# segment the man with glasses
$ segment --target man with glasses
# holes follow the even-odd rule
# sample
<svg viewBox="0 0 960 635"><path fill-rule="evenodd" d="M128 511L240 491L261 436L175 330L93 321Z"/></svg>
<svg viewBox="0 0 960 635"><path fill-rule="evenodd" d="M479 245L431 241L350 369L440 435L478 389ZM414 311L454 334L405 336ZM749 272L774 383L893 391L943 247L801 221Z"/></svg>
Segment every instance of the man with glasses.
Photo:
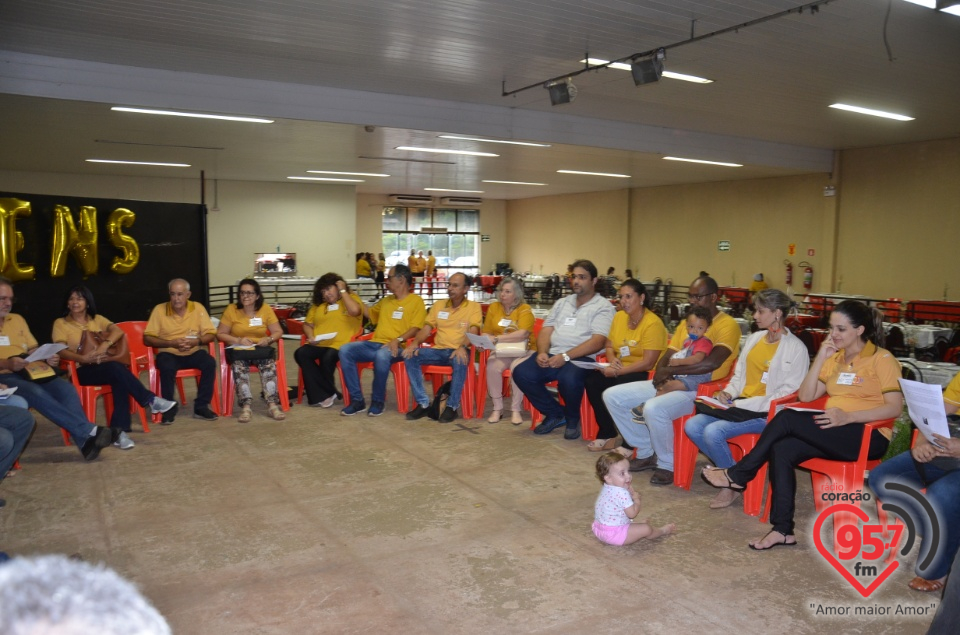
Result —
<svg viewBox="0 0 960 635"><path fill-rule="evenodd" d="M388 270L387 285L391 293L363 313L377 326L371 340L348 342L341 347L339 357L345 383L351 404L340 411L342 416L352 416L368 409L363 398L357 363L374 362L373 392L368 416L380 416L384 410L387 378L392 364L403 359L401 355L404 342L418 333L424 324L426 316L425 305L420 297L411 293L413 278L409 267L399 264Z"/></svg>
<svg viewBox="0 0 960 635"><path fill-rule="evenodd" d="M479 334L483 319L480 304L465 299L471 282L465 274L458 272L450 277L448 283L448 299L435 302L428 313L424 326L419 330L410 346L402 351L412 392L417 404L405 417L409 420L418 420L426 415L429 399L423 385L422 365L439 365L452 367L451 391L446 405L438 420L442 423L449 423L456 419L468 371L468 364L472 364L471 351L467 333ZM419 348L430 336L436 330L434 345L428 348Z"/></svg>
<svg viewBox="0 0 960 635"><path fill-rule="evenodd" d="M547 434L560 427L565 426L564 439L573 440L580 438L580 410L586 379L591 370L582 368L571 362L578 361L592 362L604 347L615 313L609 301L594 291L599 277L595 266L590 260L578 260L572 264L571 285L574 293L559 300L550 311L537 338L537 355L528 358L517 367L513 374L513 381L545 418L534 430L535 434ZM558 381L558 390L564 401L562 407L544 385L553 381Z"/></svg>
<svg viewBox="0 0 960 635"><path fill-rule="evenodd" d="M719 287L714 279L706 275L693 280L688 290L689 305L706 308L714 318L704 337L713 342L713 350L699 364L683 366L669 366L671 356L681 350L688 333L684 327L677 328L665 352L658 361L653 379L609 388L603 394L603 400L625 442L637 449L637 458L630 462L630 470L634 472L652 469L651 485L665 485L673 482L674 419L693 413L696 391L676 391L657 396L658 388L678 374L690 375L711 373L714 381L727 376L738 355L741 335L740 327L734 319L717 308ZM643 404L643 424L634 421L631 408Z"/></svg>
<svg viewBox="0 0 960 635"><path fill-rule="evenodd" d="M190 301L190 285L185 279L176 278L168 284L170 301L156 306L151 314L143 336L144 345L157 348L156 366L160 376L161 397L173 401L177 371L184 369L198 369L201 375L194 404L194 418L212 421L219 417L209 408L214 395L217 366L216 360L208 353L206 346L215 339L216 330L205 308L199 303ZM173 423L173 416L165 412L161 423L166 424Z"/></svg>

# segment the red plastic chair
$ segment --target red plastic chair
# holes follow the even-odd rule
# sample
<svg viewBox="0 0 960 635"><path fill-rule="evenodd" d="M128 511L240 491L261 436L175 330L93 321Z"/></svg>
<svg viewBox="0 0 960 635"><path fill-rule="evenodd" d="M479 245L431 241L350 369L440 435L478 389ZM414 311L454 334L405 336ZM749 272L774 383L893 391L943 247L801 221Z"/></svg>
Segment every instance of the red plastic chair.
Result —
<svg viewBox="0 0 960 635"><path fill-rule="evenodd" d="M221 395L222 399L220 412L225 416L231 416L233 412L235 396L235 385L231 369L231 364L227 361L224 342L219 342L220 377ZM282 338L277 344L276 372L277 376L277 388L281 409L286 412L290 410L289 394L287 386L287 377L284 345ZM259 372L259 367L254 363L250 363L250 372Z"/></svg>
<svg viewBox="0 0 960 635"><path fill-rule="evenodd" d="M685 435L684 427L687 420L696 414L695 411L673 420L674 430L674 485L683 489L689 490L692 483L696 461L699 450L695 444ZM726 378L703 383L698 386L697 396L711 396L715 392L723 388L729 382L729 376Z"/></svg>
<svg viewBox="0 0 960 635"><path fill-rule="evenodd" d="M409 409L408 391L400 388L406 385L406 374L404 361L401 360L391 365L391 373L393 374L397 403L398 413L405 414ZM362 362L357 364L358 379L362 379L362 374L364 370L369 369L373 370L374 362ZM341 386L346 386L343 370L340 362L338 362L337 367L340 378ZM371 333L357 337L355 341L364 341L372 339L374 333ZM349 407L351 400L348 391L344 390L344 405Z"/></svg>
<svg viewBox="0 0 960 635"><path fill-rule="evenodd" d="M181 404L186 405L186 400L183 383L184 378L194 377L199 386L201 372L197 369L182 369L177 372L175 376ZM149 356L151 389L156 395L161 395L160 376L156 369L155 354ZM215 414L221 415L220 382L218 373L215 373L214 393L209 406ZM216 362L216 343L212 340L208 345L208 352ZM161 413L156 413L152 416L155 422L159 422L162 417Z"/></svg>
<svg viewBox="0 0 960 635"><path fill-rule="evenodd" d="M78 394L86 419L91 422L96 422L96 402L98 398L103 397L104 408L108 425L113 411L113 405L112 391L110 385L95 385L85 386L80 384L77 374L77 363L71 360L61 359L60 367L69 372L71 382ZM61 432L66 446L71 444L70 434L65 430L61 428Z"/></svg>
<svg viewBox="0 0 960 635"><path fill-rule="evenodd" d="M125 333L130 354L130 369L133 375L139 379L144 372L148 373L148 386L153 386L156 374L152 347L147 347L143 342L143 334L148 322L142 321L128 321L115 324L119 329ZM149 433L148 419L144 408L137 403L131 400L138 413L144 432Z"/></svg>
<svg viewBox="0 0 960 635"><path fill-rule="evenodd" d="M864 424L864 429L858 458L853 461L838 461L819 458L811 459L800 464L799 467L811 471L815 508L818 515L830 505L830 501L824 501L821 494L825 492L842 492L850 494L864 489L864 477L865 471L874 467L880 463L880 459L868 460L870 440L873 431L884 428L892 429L896 418L890 418ZM837 512L833 518L835 539L840 528L847 524L855 524L859 521L854 514ZM794 405L809 408L823 408L828 397L824 396L811 403L796 402L788 405ZM768 495L760 521L767 523L770 509L770 498ZM859 507L860 501L846 501Z"/></svg>
<svg viewBox="0 0 960 635"><path fill-rule="evenodd" d="M487 393L486 372L486 366L490 352L485 350L481 352L477 374L477 384L476 389L477 401L476 418L482 418L485 410L486 397ZM503 385L502 394L505 398L510 395L511 387L511 370L508 368L502 372ZM543 318L535 318L533 331L534 337L534 347L536 344L536 338L542 329L544 320ZM523 407L533 412L532 406L528 400L524 399Z"/></svg>

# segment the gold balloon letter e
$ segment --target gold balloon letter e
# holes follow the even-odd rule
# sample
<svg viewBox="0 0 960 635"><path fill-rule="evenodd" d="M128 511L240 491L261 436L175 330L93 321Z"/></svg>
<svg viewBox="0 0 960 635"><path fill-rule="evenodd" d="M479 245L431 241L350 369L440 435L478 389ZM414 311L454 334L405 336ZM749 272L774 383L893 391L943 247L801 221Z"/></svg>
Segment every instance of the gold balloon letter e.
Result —
<svg viewBox="0 0 960 635"><path fill-rule="evenodd" d="M0 274L15 282L34 279L35 275L35 270L33 266L22 265L17 262L17 253L22 249L24 242L23 233L16 230L16 221L18 217L27 217L31 215L31 206L29 202L11 198L1 198L0 203Z"/></svg>

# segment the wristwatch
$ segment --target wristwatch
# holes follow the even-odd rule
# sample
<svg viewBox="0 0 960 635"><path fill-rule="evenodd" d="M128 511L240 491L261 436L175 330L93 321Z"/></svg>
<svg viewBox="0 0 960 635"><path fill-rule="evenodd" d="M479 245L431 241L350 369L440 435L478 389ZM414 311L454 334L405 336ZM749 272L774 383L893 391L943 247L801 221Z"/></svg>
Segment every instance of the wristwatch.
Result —
<svg viewBox="0 0 960 635"><path fill-rule="evenodd" d="M567 353L563 353L562 355L565 362L570 362L571 358L570 357Z"/></svg>

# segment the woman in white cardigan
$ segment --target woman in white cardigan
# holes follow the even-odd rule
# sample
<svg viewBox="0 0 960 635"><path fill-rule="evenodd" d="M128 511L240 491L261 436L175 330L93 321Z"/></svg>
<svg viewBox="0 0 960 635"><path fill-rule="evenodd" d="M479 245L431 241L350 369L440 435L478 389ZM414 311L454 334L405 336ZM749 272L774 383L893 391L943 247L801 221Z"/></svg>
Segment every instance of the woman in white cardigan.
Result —
<svg viewBox="0 0 960 635"><path fill-rule="evenodd" d="M729 410L716 409L717 415L697 413L685 423L685 433L718 468L727 468L735 464L727 440L743 434L759 434L766 424L769 405L771 401L797 391L809 368L809 354L804 344L784 326L785 319L795 305L785 293L775 289L764 289L754 296L754 319L760 330L748 338L738 358L732 378L723 389L712 396L723 404L730 406ZM735 500L737 492L732 489L722 489L710 504L712 510L727 507Z"/></svg>

